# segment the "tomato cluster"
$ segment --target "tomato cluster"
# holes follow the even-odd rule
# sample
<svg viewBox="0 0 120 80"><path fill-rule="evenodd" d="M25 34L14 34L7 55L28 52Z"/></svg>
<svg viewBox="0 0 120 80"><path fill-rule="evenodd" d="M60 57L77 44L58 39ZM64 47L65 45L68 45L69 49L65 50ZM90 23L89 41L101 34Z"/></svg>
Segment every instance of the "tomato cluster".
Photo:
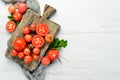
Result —
<svg viewBox="0 0 120 80"><path fill-rule="evenodd" d="M32 24L29 26L24 26L22 30L22 32L24 36L21 38L16 38L13 42L13 49L11 50L11 54L13 57L17 57L24 60L25 63L31 63L33 59L35 61L39 60L39 55L41 51L41 47L43 47L45 43L45 42L50 43L53 41L54 37L54 35L50 33L49 34L49 29L47 24L42 24L34 25L36 24ZM48 57L52 60L56 60L54 59L53 58L53 57L57 57L56 56L52 54L54 56L49 56L51 55L50 53ZM42 61L43 63L43 60Z"/></svg>
<svg viewBox="0 0 120 80"><path fill-rule="evenodd" d="M8 7L8 11L11 15L12 16L7 17L11 20L7 22L6 26L6 30L7 32L11 32L15 31L17 25L20 21L22 18L22 17L27 10L27 4L22 2L19 2L17 5L17 7L13 6L15 5L11 5Z"/></svg>
<svg viewBox="0 0 120 80"><path fill-rule="evenodd" d="M60 51L56 50L52 49L54 50L49 50L47 55L42 58L41 63L46 66L48 66L52 60L53 61L56 60L59 56L59 52Z"/></svg>

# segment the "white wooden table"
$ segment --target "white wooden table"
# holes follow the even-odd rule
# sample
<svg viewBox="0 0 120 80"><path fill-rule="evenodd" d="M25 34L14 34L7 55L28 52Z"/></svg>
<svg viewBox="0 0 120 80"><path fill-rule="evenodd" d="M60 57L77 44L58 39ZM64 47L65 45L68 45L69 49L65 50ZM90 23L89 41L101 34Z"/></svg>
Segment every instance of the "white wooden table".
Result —
<svg viewBox="0 0 120 80"><path fill-rule="evenodd" d="M61 29L57 37L67 39L68 41L68 47L64 49L61 50L61 54L60 58L62 62L62 64L57 61L56 62L56 63L51 66L47 68L46 76L46 80L120 80L120 0L39 0L41 6L41 10L43 10L43 8L46 3L51 5L57 9L57 12L55 16L51 18L54 21L60 24L61 25ZM27 80L27 79L24 75L20 67L15 63L11 61L4 57L4 54L7 47L6 43L9 38L12 34L7 33L5 29L5 25L8 19L6 18L9 14L7 10L8 6L9 5L4 5L0 0L0 53L0 80Z"/></svg>

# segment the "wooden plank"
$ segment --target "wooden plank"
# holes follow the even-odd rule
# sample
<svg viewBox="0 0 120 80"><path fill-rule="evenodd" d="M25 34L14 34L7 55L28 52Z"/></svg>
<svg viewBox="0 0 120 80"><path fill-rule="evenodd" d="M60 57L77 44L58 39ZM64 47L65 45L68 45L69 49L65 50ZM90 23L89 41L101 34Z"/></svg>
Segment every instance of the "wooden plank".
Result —
<svg viewBox="0 0 120 80"><path fill-rule="evenodd" d="M11 50L12 48L13 50L13 43L14 39L19 37L23 37L22 30L22 28L26 25L30 25L32 23L37 24L41 23L45 23L47 24L50 31L50 33L56 34L60 27L60 25L59 25L54 22L50 20L46 19L47 18L52 14L52 10L51 12L52 9L54 12L54 8L53 8L48 5L45 5L50 7L47 9L48 8L44 8L48 10L43 10L46 11L45 14L47 11L47 14L41 17L40 15L36 13L31 10L28 10L24 16L23 17L23 18L20 23L17 27L16 31L13 33L11 37L8 41L8 47L5 53L5 56L9 59L10 59L24 67L29 70L32 71L34 70L39 66L41 58L43 57L48 48L50 44L49 43L45 43L43 47L41 48L41 52L39 56L40 56L39 60L37 61L33 61L29 64L25 64L24 61L16 57L11 56L10 52Z"/></svg>

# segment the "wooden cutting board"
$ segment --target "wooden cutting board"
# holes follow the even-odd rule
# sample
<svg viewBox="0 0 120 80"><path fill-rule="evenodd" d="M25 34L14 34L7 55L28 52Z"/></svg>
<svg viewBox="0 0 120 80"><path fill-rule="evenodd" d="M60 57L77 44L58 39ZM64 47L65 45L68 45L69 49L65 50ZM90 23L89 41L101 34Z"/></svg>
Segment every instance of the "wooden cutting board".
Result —
<svg viewBox="0 0 120 80"><path fill-rule="evenodd" d="M39 66L41 58L45 55L45 53L47 50L50 44L51 43L45 43L43 47L41 48L41 52L39 56L40 57L38 61L33 61L29 64L25 64L24 61L16 57L13 57L10 53L11 49L13 49L13 43L14 39L18 38L19 37L23 37L22 28L26 25L34 24L45 23L47 24L50 32L48 33L51 33L56 34L58 31L60 27L61 26L52 21L46 18L49 18L56 10L52 7L48 5L46 5L44 11L43 16L41 16L33 11L29 9L27 11L24 15L21 21L17 27L15 31L12 35L10 39L8 40L7 45L8 46L6 52L5 51L5 55L8 59L12 60L17 63L24 67L30 71L33 71L34 70Z"/></svg>

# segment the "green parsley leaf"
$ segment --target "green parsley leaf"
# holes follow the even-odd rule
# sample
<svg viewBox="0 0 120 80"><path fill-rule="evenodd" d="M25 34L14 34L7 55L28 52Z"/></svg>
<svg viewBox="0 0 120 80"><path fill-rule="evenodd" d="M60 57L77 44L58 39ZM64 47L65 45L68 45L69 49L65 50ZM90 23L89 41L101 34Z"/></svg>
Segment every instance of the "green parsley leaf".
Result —
<svg viewBox="0 0 120 80"><path fill-rule="evenodd" d="M67 40L62 39L60 40L59 38L55 38L53 42L50 44L49 49L55 49L60 50L58 49L65 48L67 45Z"/></svg>
<svg viewBox="0 0 120 80"><path fill-rule="evenodd" d="M12 16L11 15L9 16L8 17L9 20L14 20Z"/></svg>

